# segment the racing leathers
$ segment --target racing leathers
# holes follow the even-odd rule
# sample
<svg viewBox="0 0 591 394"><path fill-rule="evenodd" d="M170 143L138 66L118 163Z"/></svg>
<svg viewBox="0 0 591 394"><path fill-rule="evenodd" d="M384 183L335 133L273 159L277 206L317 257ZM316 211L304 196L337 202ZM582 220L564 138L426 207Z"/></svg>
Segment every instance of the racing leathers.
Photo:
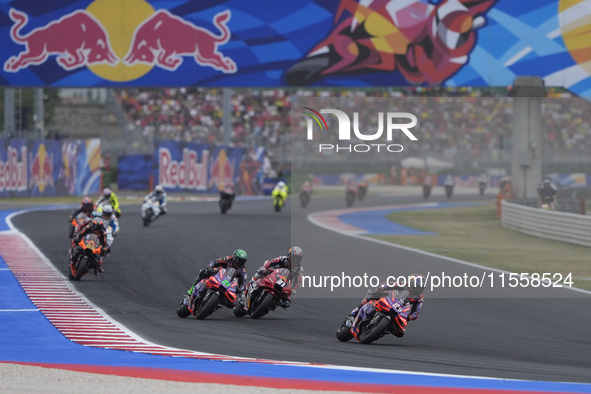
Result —
<svg viewBox="0 0 591 394"><path fill-rule="evenodd" d="M152 191L151 193L147 195L144 199L144 201L154 198L154 200L158 202L159 204L160 211L159 215L163 215L167 213L167 207L166 209L167 199L167 193L163 192Z"/></svg>
<svg viewBox="0 0 591 394"><path fill-rule="evenodd" d="M258 268L255 274L251 279L249 285L252 285L269 274L272 270L277 269L285 268L290 270L290 278L291 293L294 295L301 284L301 278L303 271L303 267L299 265L293 268L288 257L286 256L278 256L278 257L268 260L264 264L264 265ZM291 304L291 296L287 296L286 298L281 300L281 306L288 309Z"/></svg>
<svg viewBox="0 0 591 394"><path fill-rule="evenodd" d="M115 215L119 218L122 214L118 200L118 198L115 193L111 191L109 195L107 196L101 196L101 198L96 202L97 207L102 205L104 204L108 204L112 205Z"/></svg>
<svg viewBox="0 0 591 394"><path fill-rule="evenodd" d="M74 236L71 249L69 251L69 261L72 266L81 250L81 248L78 244L87 234L94 233L98 236L99 241L102 247L102 252L101 257L108 253L109 249L106 236L106 229L104 224L101 219L96 218L82 225L78 233ZM104 272L102 265L102 258L99 258L100 272ZM95 225L97 220L100 226Z"/></svg>

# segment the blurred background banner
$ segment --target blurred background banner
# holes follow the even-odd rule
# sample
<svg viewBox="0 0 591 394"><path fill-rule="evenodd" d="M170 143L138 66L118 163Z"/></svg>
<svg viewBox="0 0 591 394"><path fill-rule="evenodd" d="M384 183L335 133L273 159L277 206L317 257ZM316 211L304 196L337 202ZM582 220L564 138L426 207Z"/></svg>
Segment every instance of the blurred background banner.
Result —
<svg viewBox="0 0 591 394"><path fill-rule="evenodd" d="M100 139L51 141L45 140L7 139L0 139L0 197L50 196L83 195L99 194L101 181L100 165L101 151Z"/></svg>
<svg viewBox="0 0 591 394"><path fill-rule="evenodd" d="M210 86L225 87L256 86L428 86L510 86L518 75L535 75L543 78L547 86L561 86L580 96L591 96L590 62L591 58L591 2L580 0L454 0L374 1L370 2L310 0L278 3L270 0L200 2L185 0L162 2L138 0L114 0L39 2L17 0L1 3L0 56L3 66L1 86L73 87L172 86Z"/></svg>

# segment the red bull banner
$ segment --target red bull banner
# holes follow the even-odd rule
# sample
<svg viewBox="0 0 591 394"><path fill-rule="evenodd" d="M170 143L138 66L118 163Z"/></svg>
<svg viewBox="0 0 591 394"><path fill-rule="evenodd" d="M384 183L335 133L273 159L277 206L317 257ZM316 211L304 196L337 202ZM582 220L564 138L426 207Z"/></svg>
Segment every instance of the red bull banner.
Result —
<svg viewBox="0 0 591 394"><path fill-rule="evenodd" d="M100 160L101 152L99 139L67 141L53 141L41 140L29 141L22 139L14 139L10 140L0 139L0 197L54 196L99 194L100 188Z"/></svg>
<svg viewBox="0 0 591 394"><path fill-rule="evenodd" d="M239 180L240 167L246 148L235 148L197 143L182 143L174 141L161 141L156 148L154 154L155 169L152 174L156 183L162 185L167 191L180 192L217 192L219 188L229 184L235 186Z"/></svg>
<svg viewBox="0 0 591 394"><path fill-rule="evenodd" d="M0 28L0 61L3 65L2 85L73 87L106 86L220 86L426 86L510 86L518 75L536 75L543 78L547 86L564 86L580 96L591 97L591 3L586 0L311 0L279 3L273 0L231 0L207 1L175 0L164 2L141 0L65 0L58 2L32 2L28 0L14 0L0 4L4 23Z"/></svg>

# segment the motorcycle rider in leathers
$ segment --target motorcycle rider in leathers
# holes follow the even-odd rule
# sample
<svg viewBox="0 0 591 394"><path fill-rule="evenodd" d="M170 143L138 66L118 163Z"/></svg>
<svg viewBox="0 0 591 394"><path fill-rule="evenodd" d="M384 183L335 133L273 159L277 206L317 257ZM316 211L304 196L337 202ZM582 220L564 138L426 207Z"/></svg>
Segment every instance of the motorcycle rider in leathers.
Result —
<svg viewBox="0 0 591 394"><path fill-rule="evenodd" d="M402 287L396 286L389 286L385 283L380 284L374 291L370 290L359 306L353 309L350 315L356 318L352 325L356 325L358 321L375 312L375 308L370 301L377 300L384 297L389 297L393 298L391 291L396 290L395 297L400 300L404 300L405 303L410 304L411 308L406 320L401 314L397 316L395 321L397 329L394 335L398 337L405 336L407 321L416 320L424 301L423 294L426 284L426 280L424 276L420 274L411 274L408 279L406 286Z"/></svg>
<svg viewBox="0 0 591 394"><path fill-rule="evenodd" d="M303 250L297 246L293 246L289 250L286 256L279 256L270 260L265 261L264 265L258 268L255 274L251 279L249 285L249 292L251 292L252 285L256 283L260 279L268 275L272 270L277 269L286 268L290 270L291 275L290 279L291 287L291 293L295 294L301 283L301 277L303 272L303 268L301 265L301 261L303 257ZM291 305L291 297L289 296L284 299L280 300L282 308L288 309Z"/></svg>
<svg viewBox="0 0 591 394"><path fill-rule="evenodd" d="M237 279L236 294L239 295L245 290L248 278L245 264L247 260L247 253L241 249L236 249L232 255L221 257L213 261L210 261L207 266L200 270L198 277L195 279L194 283L188 291L188 295L192 295L195 291L195 297L200 298L204 296L207 288L206 287L204 279L208 279L210 276L215 275L220 267L227 268L234 268L235 272L231 280Z"/></svg>
<svg viewBox="0 0 591 394"><path fill-rule="evenodd" d="M104 272L102 258L109 250L106 237L106 228L103 220L97 217L95 217L79 230L79 231L74 237L72 247L69 251L69 255L70 265L72 266L82 248L78 244L86 234L93 233L97 234L102 247L101 258L99 258L99 272Z"/></svg>

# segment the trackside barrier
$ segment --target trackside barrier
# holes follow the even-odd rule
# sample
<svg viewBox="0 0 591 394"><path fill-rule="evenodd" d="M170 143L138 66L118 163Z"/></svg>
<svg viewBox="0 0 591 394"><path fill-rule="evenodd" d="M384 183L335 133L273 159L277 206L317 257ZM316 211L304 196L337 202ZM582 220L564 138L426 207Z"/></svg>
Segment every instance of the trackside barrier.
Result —
<svg viewBox="0 0 591 394"><path fill-rule="evenodd" d="M539 208L530 207L502 200L502 216L501 220L503 227L510 228L531 235L547 239L556 240L584 246L591 247L591 216L557 211L551 211Z"/></svg>

